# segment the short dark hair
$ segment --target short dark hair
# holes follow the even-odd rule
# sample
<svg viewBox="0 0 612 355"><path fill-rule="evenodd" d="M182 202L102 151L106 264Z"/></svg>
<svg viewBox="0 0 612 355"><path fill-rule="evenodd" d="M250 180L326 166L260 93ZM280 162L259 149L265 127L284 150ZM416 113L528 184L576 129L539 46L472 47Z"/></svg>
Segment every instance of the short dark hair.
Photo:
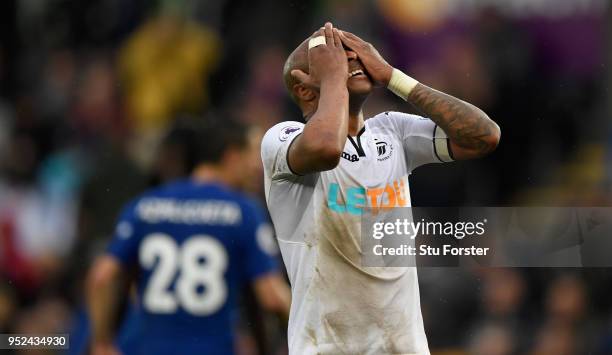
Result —
<svg viewBox="0 0 612 355"><path fill-rule="evenodd" d="M185 150L185 154L190 166L194 167L199 164L204 163L217 163L221 161L225 152L231 147L242 148L246 146L248 142L248 138L249 126L245 123L231 117L224 117L218 116L208 115L205 117L192 117L180 119L165 139L167 143L180 141Z"/></svg>
<svg viewBox="0 0 612 355"><path fill-rule="evenodd" d="M203 122L205 123L198 127L197 142L197 148L196 163L217 163L222 159L225 152L230 148L243 148L247 146L248 138L249 126L245 123L233 118L210 117Z"/></svg>

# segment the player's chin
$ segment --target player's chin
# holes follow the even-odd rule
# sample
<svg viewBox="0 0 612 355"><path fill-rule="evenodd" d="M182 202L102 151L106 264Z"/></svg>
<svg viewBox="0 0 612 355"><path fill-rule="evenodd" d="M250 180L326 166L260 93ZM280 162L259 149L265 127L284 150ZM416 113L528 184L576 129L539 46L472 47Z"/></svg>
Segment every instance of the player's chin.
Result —
<svg viewBox="0 0 612 355"><path fill-rule="evenodd" d="M348 91L352 94L362 95L366 95L372 92L374 87L372 82L367 76L363 75L357 75L359 76L349 78L347 84Z"/></svg>

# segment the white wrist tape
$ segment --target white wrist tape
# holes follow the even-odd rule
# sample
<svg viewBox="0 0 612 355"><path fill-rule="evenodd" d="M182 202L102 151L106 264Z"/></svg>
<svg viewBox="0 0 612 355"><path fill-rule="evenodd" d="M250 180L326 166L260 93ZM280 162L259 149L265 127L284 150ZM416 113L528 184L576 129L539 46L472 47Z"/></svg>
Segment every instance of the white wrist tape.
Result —
<svg viewBox="0 0 612 355"><path fill-rule="evenodd" d="M388 89L398 96L405 100L407 100L409 94L419 82L406 74L399 70L394 68L392 74L391 78L388 85Z"/></svg>
<svg viewBox="0 0 612 355"><path fill-rule="evenodd" d="M308 43L308 48L309 50L314 47L321 45L326 45L326 40L325 36L317 36L319 37L311 38Z"/></svg>

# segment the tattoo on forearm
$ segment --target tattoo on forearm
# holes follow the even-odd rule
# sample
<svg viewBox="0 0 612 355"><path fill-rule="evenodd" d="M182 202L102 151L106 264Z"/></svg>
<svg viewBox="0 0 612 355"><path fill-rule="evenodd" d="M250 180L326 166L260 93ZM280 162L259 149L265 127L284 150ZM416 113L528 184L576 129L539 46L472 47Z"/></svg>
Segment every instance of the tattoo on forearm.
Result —
<svg viewBox="0 0 612 355"><path fill-rule="evenodd" d="M486 114L476 107L466 102L421 84L418 84L412 91L409 96L407 101L412 104L443 129L454 143L462 147L476 150L484 154L489 153L493 148L487 138L492 136L497 129L495 124Z"/></svg>

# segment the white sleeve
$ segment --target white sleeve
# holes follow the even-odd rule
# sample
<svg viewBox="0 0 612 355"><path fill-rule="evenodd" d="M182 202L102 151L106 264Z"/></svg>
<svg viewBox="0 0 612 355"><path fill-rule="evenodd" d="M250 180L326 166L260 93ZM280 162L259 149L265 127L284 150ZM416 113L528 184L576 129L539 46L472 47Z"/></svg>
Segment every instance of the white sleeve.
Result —
<svg viewBox="0 0 612 355"><path fill-rule="evenodd" d="M449 140L445 132L431 120L420 116L397 112L389 112L385 114L391 121L401 139L410 171L422 165L433 163L453 162L453 159L449 145Z"/></svg>
<svg viewBox="0 0 612 355"><path fill-rule="evenodd" d="M294 121L288 121L277 124L268 130L264 136L261 147L261 156L265 172L268 177L273 180L286 177L297 176L299 174L294 173L289 166L287 154L290 146L295 138L301 134L305 124Z"/></svg>

